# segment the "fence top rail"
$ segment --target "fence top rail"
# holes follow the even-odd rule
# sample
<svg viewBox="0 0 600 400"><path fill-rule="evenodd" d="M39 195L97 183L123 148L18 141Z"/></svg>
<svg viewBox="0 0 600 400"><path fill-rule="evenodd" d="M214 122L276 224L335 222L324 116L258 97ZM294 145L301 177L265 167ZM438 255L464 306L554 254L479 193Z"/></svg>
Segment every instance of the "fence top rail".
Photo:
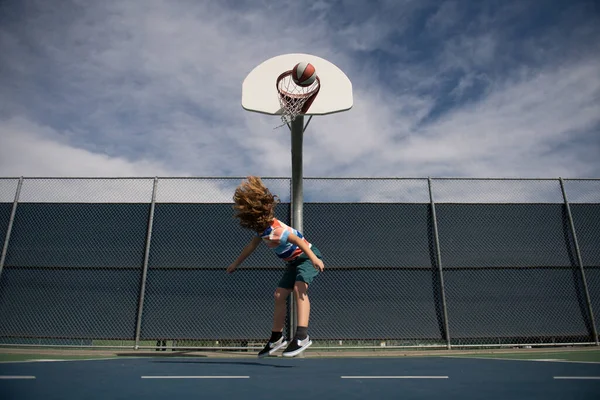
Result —
<svg viewBox="0 0 600 400"><path fill-rule="evenodd" d="M53 176L26 176L20 177L0 176L0 179L5 180L23 179L32 180L145 180L149 179L182 180L221 180L244 179L247 176L121 176L67 176L63 177ZM411 177L396 177L392 176L386 177L317 177L302 177L306 180L424 180L428 179L437 180L460 180L483 181L553 181L558 180L562 177L548 178L516 177ZM600 181L600 178L562 178L564 181ZM291 177L279 176L261 176L261 179L278 180L291 179Z"/></svg>

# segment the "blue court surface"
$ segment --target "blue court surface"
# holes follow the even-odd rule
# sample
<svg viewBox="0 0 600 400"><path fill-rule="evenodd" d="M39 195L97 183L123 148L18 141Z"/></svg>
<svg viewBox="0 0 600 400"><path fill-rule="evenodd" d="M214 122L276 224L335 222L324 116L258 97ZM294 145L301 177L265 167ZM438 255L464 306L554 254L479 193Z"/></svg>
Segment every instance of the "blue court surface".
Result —
<svg viewBox="0 0 600 400"><path fill-rule="evenodd" d="M50 399L70 400L75 399L223 399L227 398L262 399L460 399L600 399L600 363L432 357L356 358L268 358L146 357L97 360L80 360L37 362L5 362L0 364L0 396L3 400Z"/></svg>

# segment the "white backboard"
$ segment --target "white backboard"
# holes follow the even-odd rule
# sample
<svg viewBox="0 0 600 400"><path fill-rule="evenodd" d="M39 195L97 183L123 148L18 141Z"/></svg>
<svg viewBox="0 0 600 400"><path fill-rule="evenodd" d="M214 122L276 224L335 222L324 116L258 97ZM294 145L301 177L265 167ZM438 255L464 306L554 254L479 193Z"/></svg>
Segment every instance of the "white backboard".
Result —
<svg viewBox="0 0 600 400"><path fill-rule="evenodd" d="M245 110L272 115L280 115L281 111L276 84L277 77L282 73L291 69L299 62L303 61L311 63L314 67L319 78L321 87L317 96L305 115L325 115L350 110L353 105L352 86L351 82L344 72L332 63L322 58L307 54L297 53L277 56L267 60L255 67L246 77L242 85L242 106Z"/></svg>

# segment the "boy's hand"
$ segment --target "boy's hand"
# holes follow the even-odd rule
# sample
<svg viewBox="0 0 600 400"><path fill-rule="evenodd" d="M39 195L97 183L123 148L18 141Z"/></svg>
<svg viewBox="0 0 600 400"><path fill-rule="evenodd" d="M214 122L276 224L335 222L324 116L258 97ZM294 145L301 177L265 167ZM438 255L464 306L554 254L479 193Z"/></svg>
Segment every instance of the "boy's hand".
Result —
<svg viewBox="0 0 600 400"><path fill-rule="evenodd" d="M323 261L314 255L309 246L301 239L296 235L291 232L288 236L288 242L294 244L300 248L309 258L315 269L322 271L324 270L324 265Z"/></svg>
<svg viewBox="0 0 600 400"><path fill-rule="evenodd" d="M312 262L312 263L315 269L317 269L322 272L324 269L324 264L322 260L317 258Z"/></svg>
<svg viewBox="0 0 600 400"><path fill-rule="evenodd" d="M234 272L237 268L238 267L234 264L232 264L227 268L226 272L230 274Z"/></svg>

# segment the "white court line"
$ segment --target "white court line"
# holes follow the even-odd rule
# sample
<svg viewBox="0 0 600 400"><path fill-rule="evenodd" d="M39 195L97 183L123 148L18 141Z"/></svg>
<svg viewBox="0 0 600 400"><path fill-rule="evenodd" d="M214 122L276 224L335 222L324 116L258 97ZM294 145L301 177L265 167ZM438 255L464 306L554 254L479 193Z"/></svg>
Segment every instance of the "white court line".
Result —
<svg viewBox="0 0 600 400"><path fill-rule="evenodd" d="M4 375L0 375L0 379L6 380L25 379L36 379L36 377L34 376L26 376Z"/></svg>
<svg viewBox="0 0 600 400"><path fill-rule="evenodd" d="M566 363L570 363L591 364L600 364L600 362L590 361L581 361L561 360L557 359L553 360L549 359L525 359L511 358L479 357L474 357L452 356L440 356L443 358L460 359L465 360L469 359L478 360L486 360L509 361L513 361L536 362L543 362Z"/></svg>
<svg viewBox="0 0 600 400"><path fill-rule="evenodd" d="M449 377L447 376L341 376L342 379L449 379Z"/></svg>
<svg viewBox="0 0 600 400"><path fill-rule="evenodd" d="M247 376L141 376L142 379L248 379L251 377Z"/></svg>
<svg viewBox="0 0 600 400"><path fill-rule="evenodd" d="M74 359L32 359L12 361L0 361L0 364L19 363L28 363L51 362L63 362L86 361L98 361L115 360L118 358L114 357L112 358L96 358ZM126 357L126 359L135 359L146 358L142 356L137 357Z"/></svg>
<svg viewBox="0 0 600 400"><path fill-rule="evenodd" d="M600 376L555 376L554 379L559 380L600 380Z"/></svg>

